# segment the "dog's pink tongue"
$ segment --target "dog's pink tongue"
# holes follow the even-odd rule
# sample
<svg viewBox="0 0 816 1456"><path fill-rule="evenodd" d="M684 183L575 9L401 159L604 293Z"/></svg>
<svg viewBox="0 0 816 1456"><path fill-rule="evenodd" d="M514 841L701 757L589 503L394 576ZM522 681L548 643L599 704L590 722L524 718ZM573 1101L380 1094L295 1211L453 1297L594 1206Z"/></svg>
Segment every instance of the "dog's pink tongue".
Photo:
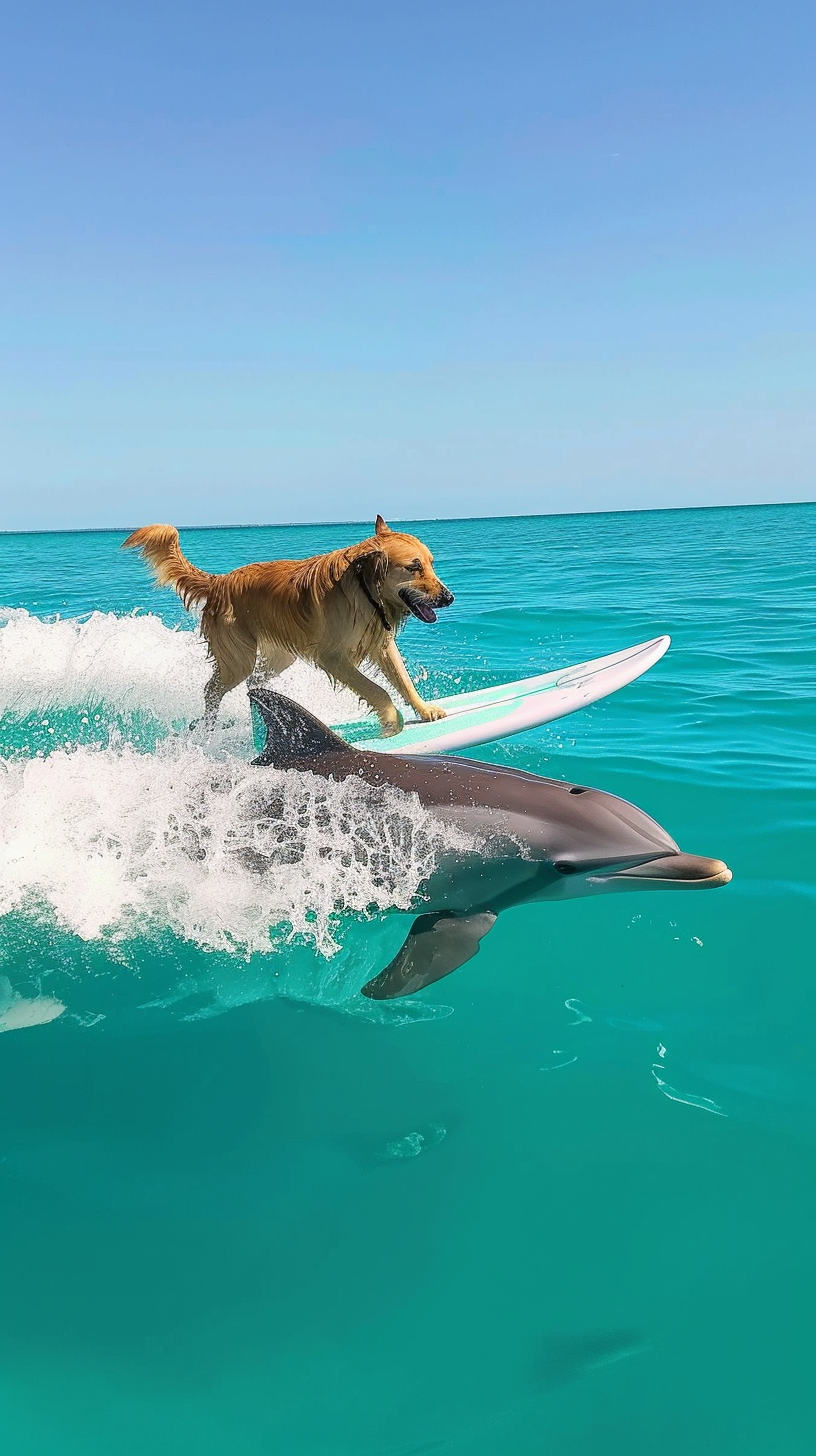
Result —
<svg viewBox="0 0 816 1456"><path fill-rule="evenodd" d="M436 613L431 606L423 602L416 601L412 603L412 607L416 615L422 620L427 623L434 623L437 619Z"/></svg>

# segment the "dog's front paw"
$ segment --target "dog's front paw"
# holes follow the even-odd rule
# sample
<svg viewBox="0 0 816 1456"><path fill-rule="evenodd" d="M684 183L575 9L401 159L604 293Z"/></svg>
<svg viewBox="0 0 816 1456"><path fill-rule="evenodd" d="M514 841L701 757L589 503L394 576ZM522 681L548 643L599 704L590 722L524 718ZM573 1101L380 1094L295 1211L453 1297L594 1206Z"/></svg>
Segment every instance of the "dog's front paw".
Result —
<svg viewBox="0 0 816 1456"><path fill-rule="evenodd" d="M419 710L419 714L423 721L429 722L444 719L447 715L446 711L442 707L435 703L423 703Z"/></svg>
<svg viewBox="0 0 816 1456"><path fill-rule="evenodd" d="M380 716L380 724L383 737L390 737L398 734L404 729L404 720L402 714L393 705L389 713L383 712Z"/></svg>

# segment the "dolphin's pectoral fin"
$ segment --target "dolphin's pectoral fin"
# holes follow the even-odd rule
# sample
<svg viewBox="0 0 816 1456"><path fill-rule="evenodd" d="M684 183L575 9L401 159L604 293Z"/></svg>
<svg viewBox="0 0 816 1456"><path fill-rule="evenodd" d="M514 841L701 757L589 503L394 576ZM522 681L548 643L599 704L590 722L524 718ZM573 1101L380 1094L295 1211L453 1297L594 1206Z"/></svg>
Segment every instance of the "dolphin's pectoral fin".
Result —
<svg viewBox="0 0 816 1456"><path fill-rule="evenodd" d="M465 916L459 916L449 912L433 913L420 916L414 923L403 946L389 965L362 988L362 994L374 999L388 999L411 995L456 970L476 955L481 940L493 926L497 917L492 911L481 911Z"/></svg>

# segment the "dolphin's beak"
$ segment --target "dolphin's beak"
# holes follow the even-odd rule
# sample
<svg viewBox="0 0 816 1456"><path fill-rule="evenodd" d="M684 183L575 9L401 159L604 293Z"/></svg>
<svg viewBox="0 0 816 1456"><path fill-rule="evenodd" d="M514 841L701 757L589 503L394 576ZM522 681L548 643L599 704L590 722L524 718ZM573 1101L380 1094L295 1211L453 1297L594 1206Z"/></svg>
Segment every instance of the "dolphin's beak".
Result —
<svg viewBox="0 0 816 1456"><path fill-rule="evenodd" d="M604 876L597 877L609 882L636 881L639 888L649 884L657 888L662 887L675 889L688 888L715 888L729 883L732 878L731 870L722 861L679 852Z"/></svg>

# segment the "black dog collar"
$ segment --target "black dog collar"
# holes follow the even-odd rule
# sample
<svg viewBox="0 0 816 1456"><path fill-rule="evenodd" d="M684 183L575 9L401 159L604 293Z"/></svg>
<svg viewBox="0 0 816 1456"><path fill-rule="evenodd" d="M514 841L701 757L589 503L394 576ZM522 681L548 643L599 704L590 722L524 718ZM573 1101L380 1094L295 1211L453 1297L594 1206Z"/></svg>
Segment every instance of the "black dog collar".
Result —
<svg viewBox="0 0 816 1456"><path fill-rule="evenodd" d="M357 570L358 581L361 588L376 613L386 632L392 632L393 628L386 615L382 603L375 599L363 577L361 565L358 565Z"/></svg>

